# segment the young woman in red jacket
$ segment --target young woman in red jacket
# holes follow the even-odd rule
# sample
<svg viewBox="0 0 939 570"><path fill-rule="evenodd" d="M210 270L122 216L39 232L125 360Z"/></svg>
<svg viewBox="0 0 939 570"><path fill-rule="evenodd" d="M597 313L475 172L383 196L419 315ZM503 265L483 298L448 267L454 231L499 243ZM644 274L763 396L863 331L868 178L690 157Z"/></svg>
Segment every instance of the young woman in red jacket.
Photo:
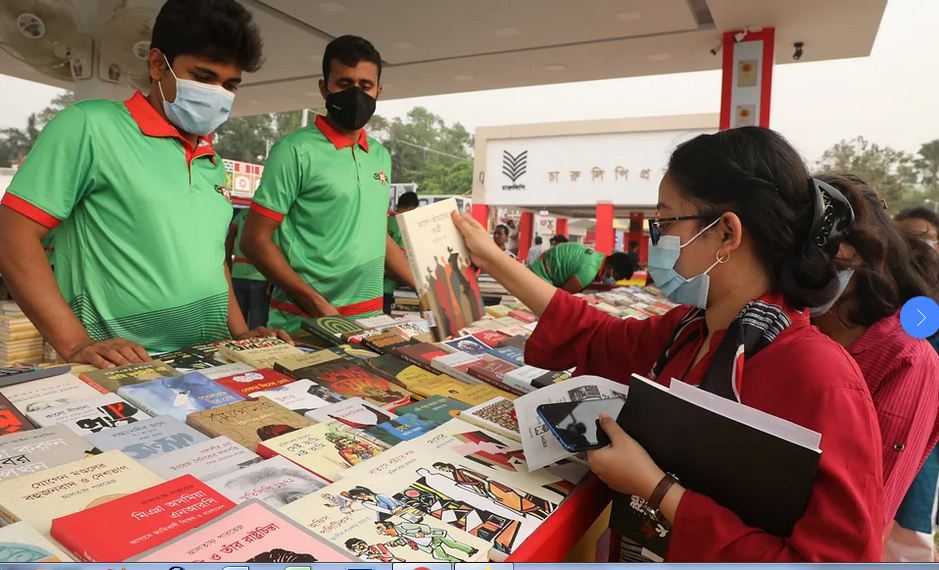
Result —
<svg viewBox="0 0 939 570"><path fill-rule="evenodd" d="M882 437L885 525L890 526L905 495L918 471L939 440L939 357L927 341L913 338L901 328L899 313L903 304L914 297L925 296L936 298L939 281L939 255L923 240L903 237L890 217L881 198L862 180L853 175L820 177L844 194L852 204L855 219L834 260L842 293L830 303L812 310L813 322L822 331L844 346L858 363L873 398Z"/></svg>
<svg viewBox="0 0 939 570"><path fill-rule="evenodd" d="M632 373L647 375L666 385L673 377L820 432L822 453L809 505L789 536L777 536L746 524L734 512L666 475L640 446L607 417L600 422L614 443L589 455L591 470L616 492L648 499L661 496L660 515L669 529L666 561L880 561L884 528L882 466L879 429L872 401L859 369L845 349L810 325L807 307L821 306L834 298L839 286L832 259L852 218L850 206L836 188L810 177L798 153L779 135L771 130L749 127L696 137L675 149L660 187L657 218L650 220L650 272L657 286L672 300L684 305L659 318L618 320L549 285L495 249L485 230L470 217L454 217L476 262L542 318L526 346L526 362L543 368L564 369L576 366L580 374L595 374L626 383Z"/></svg>

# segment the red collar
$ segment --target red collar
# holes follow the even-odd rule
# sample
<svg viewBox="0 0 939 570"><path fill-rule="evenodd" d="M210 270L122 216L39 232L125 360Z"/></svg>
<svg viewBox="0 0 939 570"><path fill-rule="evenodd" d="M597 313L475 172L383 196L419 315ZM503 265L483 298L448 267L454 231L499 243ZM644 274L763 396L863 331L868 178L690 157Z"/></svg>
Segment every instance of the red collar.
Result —
<svg viewBox="0 0 939 570"><path fill-rule="evenodd" d="M317 115L315 121L316 126L330 142L334 145L337 150L353 146L355 144L349 136L340 132L322 115ZM368 152L368 142L366 133L364 128L359 130L359 135L357 143L359 147Z"/></svg>
<svg viewBox="0 0 939 570"><path fill-rule="evenodd" d="M199 136L195 150L186 138L182 136L178 129L164 118L151 104L149 100L140 91L136 91L132 97L125 101L125 105L143 134L151 137L174 138L180 141L186 150L187 156L190 160L202 156L215 156L215 152L212 146L213 135Z"/></svg>

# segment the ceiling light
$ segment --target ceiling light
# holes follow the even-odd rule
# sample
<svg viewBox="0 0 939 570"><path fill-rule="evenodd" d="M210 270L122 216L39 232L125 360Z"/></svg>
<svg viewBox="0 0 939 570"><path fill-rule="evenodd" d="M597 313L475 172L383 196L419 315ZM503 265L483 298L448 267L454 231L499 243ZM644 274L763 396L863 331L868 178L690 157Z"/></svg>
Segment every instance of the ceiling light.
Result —
<svg viewBox="0 0 939 570"><path fill-rule="evenodd" d="M639 20L641 17L640 13L636 11L629 12L621 12L616 14L616 18L624 22L631 22Z"/></svg>
<svg viewBox="0 0 939 570"><path fill-rule="evenodd" d="M657 54L652 54L648 56L648 60L655 62L660 62L668 60L672 57L670 53L655 53Z"/></svg>
<svg viewBox="0 0 939 570"><path fill-rule="evenodd" d="M346 9L344 5L334 2L326 2L319 5L320 10L329 14L336 14L345 11Z"/></svg>
<svg viewBox="0 0 939 570"><path fill-rule="evenodd" d="M567 69L567 66L562 64L549 64L544 67L545 71L557 72L562 71Z"/></svg>
<svg viewBox="0 0 939 570"><path fill-rule="evenodd" d="M507 27L498 29L494 32L496 36L505 38L510 37L518 36L521 32L517 28L511 27Z"/></svg>

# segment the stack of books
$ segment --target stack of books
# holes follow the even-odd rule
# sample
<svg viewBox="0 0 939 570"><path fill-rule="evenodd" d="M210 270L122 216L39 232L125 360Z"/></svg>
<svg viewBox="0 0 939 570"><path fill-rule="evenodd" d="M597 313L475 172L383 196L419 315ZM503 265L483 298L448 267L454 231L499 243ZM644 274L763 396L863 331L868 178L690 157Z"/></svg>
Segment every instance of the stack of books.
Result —
<svg viewBox="0 0 939 570"><path fill-rule="evenodd" d="M44 342L41 334L15 303L7 301L0 303L0 365L6 366L15 363L37 363L44 361Z"/></svg>

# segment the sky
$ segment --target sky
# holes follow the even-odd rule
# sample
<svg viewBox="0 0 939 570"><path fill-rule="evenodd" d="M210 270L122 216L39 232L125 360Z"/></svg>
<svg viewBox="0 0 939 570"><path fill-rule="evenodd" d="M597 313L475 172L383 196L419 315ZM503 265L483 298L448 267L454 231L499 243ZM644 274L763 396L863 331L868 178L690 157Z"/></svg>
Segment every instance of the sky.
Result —
<svg viewBox="0 0 939 570"><path fill-rule="evenodd" d="M811 163L835 142L861 135L876 143L916 153L921 144L939 138L939 37L934 28L939 19L939 0L890 0L870 57L822 62L809 62L780 65L775 67L770 126L784 134ZM379 101L377 112L387 117L404 116L413 106L423 106L442 117L448 123L459 122L472 132L476 127L556 121L718 112L720 103L720 71L701 72L497 90L386 101ZM43 109L59 89L0 75L0 127L23 126L29 113Z"/></svg>

